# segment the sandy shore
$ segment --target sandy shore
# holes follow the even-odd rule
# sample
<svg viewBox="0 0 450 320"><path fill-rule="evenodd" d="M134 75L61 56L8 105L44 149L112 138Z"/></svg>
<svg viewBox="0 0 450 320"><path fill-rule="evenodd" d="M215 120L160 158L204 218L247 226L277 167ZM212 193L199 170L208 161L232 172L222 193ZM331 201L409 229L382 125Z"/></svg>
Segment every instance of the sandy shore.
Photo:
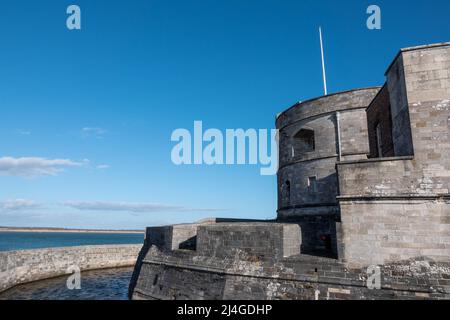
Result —
<svg viewBox="0 0 450 320"><path fill-rule="evenodd" d="M75 229L53 228L34 228L4 227L0 227L0 232L43 232L41 233L55 232L62 233L60 232L69 233L98 233L119 234L144 234L145 230L107 230L85 229Z"/></svg>

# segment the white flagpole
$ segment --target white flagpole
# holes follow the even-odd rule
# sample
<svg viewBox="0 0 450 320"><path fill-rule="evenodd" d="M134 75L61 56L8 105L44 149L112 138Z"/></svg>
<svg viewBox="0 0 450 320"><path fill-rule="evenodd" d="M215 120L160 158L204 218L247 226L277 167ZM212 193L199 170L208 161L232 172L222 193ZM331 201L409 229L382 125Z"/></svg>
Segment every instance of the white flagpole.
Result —
<svg viewBox="0 0 450 320"><path fill-rule="evenodd" d="M323 47L322 30L320 26L319 28L320 42L321 50L322 66L323 74L324 90L324 94L327 95L327 88L326 73L325 69L324 52Z"/></svg>

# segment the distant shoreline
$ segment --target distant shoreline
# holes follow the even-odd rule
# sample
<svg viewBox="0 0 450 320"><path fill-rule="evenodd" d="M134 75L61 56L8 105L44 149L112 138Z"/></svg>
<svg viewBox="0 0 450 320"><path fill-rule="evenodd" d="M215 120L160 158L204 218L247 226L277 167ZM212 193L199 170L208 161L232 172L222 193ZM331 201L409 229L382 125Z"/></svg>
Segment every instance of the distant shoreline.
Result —
<svg viewBox="0 0 450 320"><path fill-rule="evenodd" d="M90 229L76 229L54 228L36 228L14 227L0 227L0 232L23 232L52 233L50 232L59 233L94 233L117 234L144 234L145 232L144 230L140 231L141 230L112 230Z"/></svg>

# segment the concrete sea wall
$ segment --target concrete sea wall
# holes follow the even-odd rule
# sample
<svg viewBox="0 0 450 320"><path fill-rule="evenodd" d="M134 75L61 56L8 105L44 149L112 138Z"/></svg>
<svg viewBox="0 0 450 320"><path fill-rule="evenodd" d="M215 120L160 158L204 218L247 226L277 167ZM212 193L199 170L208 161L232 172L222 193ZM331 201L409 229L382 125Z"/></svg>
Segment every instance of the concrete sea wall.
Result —
<svg viewBox="0 0 450 320"><path fill-rule="evenodd" d="M75 266L79 267L81 271L120 267L133 266L135 263L142 245L106 245L69 247L0 252L0 292L4 291L17 285L59 276L67 274L67 269L71 266Z"/></svg>

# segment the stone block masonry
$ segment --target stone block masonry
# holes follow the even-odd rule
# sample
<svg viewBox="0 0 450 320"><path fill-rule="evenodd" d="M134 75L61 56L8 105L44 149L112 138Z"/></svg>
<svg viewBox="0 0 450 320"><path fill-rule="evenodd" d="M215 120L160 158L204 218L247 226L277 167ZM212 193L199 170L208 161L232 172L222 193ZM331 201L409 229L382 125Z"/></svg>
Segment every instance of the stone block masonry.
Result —
<svg viewBox="0 0 450 320"><path fill-rule="evenodd" d="M269 223L244 222L172 226L147 230L147 239L137 261L128 296L138 299L450 299L450 42L402 49L388 69L384 86L341 92L298 103L276 117L276 126L279 130L278 219Z"/></svg>
<svg viewBox="0 0 450 320"><path fill-rule="evenodd" d="M333 259L301 255L275 260L258 260L252 255L244 252L227 258L200 255L192 250L175 250L171 252L162 252L155 246L143 249L139 275L130 290L130 298L135 299L166 300L184 300L188 299L201 300L263 300L284 299L315 300L317 291L319 300L370 299L450 299L450 264L425 260L417 261L406 261L380 266L380 289L368 288L367 281L370 276L366 268L348 268L345 264Z"/></svg>
<svg viewBox="0 0 450 320"><path fill-rule="evenodd" d="M449 262L450 250L450 220L449 222L450 212L449 200L436 200L432 203L426 199L408 200L391 200L370 201L359 200L351 201L342 201L341 205L343 213L342 218L342 226L341 243L346 245L340 250L340 258L353 266L372 264L386 264L413 258L426 257L434 261Z"/></svg>
<svg viewBox="0 0 450 320"><path fill-rule="evenodd" d="M196 245L197 227L201 224L182 224L178 225L165 226L157 227L153 227L147 228L146 232L146 236L147 242L157 246L161 249L165 250L188 249L195 249Z"/></svg>
<svg viewBox="0 0 450 320"><path fill-rule="evenodd" d="M344 161L337 164L339 186L340 228L338 228L339 258L351 265L384 264L400 260L428 257L435 261L450 262L450 227L448 222L450 214L450 138L449 134L450 102L450 43L425 46L402 49L386 73L388 83L382 90L386 91L384 100L380 95L368 109L368 120L371 139L370 146L372 151L389 144L393 145L393 156L387 158L373 152L371 160ZM382 127L380 132L375 132L375 125L381 121L391 123ZM376 111L392 114L391 119L381 119Z"/></svg>
<svg viewBox="0 0 450 320"><path fill-rule="evenodd" d="M4 291L14 286L21 284L64 275L66 275L67 268L74 265L79 267L81 271L119 267L134 266L138 256L141 245L101 245L97 246L85 246L28 250L0 252L0 292Z"/></svg>
<svg viewBox="0 0 450 320"><path fill-rule="evenodd" d="M368 287L367 281L371 274L366 267L351 267L346 262L330 258L299 254L302 236L299 224L277 223L235 223L193 224L191 228L196 228L196 249L176 249L152 242L163 229L159 228L148 228L146 240L140 254L130 286L129 294L131 299L211 299L215 300L252 299L315 299L317 290L321 299L448 299L450 295L450 262L437 262L430 258L424 258L420 260L400 260L401 256L394 262L380 265L380 289L374 290ZM180 233L174 232L171 237L182 240L180 235L191 236L180 229Z"/></svg>
<svg viewBox="0 0 450 320"><path fill-rule="evenodd" d="M282 222L294 220L300 224L302 229L302 253L308 253L322 251L321 255L337 256L335 221L339 219L338 214L338 205L336 197L339 193L336 166L337 161L365 158L369 151L366 108L379 91L377 87L341 92L297 103L277 117L276 124L280 134L279 145L280 166L277 177L278 189L278 220ZM309 148L305 151L302 146L306 143L301 134L306 130L309 134Z"/></svg>
<svg viewBox="0 0 450 320"><path fill-rule="evenodd" d="M300 227L295 224L256 223L237 223L232 224L221 224L198 227L198 240L197 251L200 255L215 257L232 257L239 251L253 256L257 259L264 259L268 257L274 259L292 256L300 253L301 237Z"/></svg>

